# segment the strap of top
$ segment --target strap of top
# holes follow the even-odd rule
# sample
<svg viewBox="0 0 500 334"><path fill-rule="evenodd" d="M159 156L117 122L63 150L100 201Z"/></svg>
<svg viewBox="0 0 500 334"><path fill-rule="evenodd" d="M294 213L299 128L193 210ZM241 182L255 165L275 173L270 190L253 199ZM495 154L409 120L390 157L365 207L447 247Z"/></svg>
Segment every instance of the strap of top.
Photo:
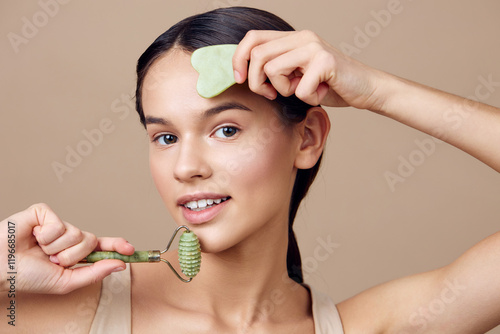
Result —
<svg viewBox="0 0 500 334"><path fill-rule="evenodd" d="M108 334L110 333L131 334L131 295L130 265L127 264L126 269L120 272L113 273L107 277L102 282L100 299L89 334Z"/></svg>
<svg viewBox="0 0 500 334"><path fill-rule="evenodd" d="M312 310L315 328L315 334L344 334L342 322L336 306L332 299L328 295L321 293L310 287L306 285L309 289L311 294L312 304Z"/></svg>

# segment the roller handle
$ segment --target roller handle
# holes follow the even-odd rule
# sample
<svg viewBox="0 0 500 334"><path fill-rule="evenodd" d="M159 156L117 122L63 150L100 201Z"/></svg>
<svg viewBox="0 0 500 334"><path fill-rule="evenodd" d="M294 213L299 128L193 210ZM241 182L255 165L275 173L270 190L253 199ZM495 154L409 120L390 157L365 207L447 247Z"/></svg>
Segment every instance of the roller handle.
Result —
<svg viewBox="0 0 500 334"><path fill-rule="evenodd" d="M87 257L81 260L80 263L94 263L101 260L110 259L117 259L122 261L126 263L149 262L159 262L161 253L159 250L150 250L148 251L136 251L131 255L124 255L117 252L107 251L99 251L90 253Z"/></svg>

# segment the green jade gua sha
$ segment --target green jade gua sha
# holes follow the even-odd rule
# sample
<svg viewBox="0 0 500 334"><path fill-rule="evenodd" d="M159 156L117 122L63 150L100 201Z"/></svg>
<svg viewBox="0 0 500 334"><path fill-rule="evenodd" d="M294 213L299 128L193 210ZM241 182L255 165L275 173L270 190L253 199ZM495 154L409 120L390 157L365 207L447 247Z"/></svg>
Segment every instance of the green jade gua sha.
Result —
<svg viewBox="0 0 500 334"><path fill-rule="evenodd" d="M223 44L219 45L213 45L200 48L193 52L191 58L191 63L195 70L200 74L197 82L197 91L199 95L205 98L211 98L217 96L236 83L232 65L232 59L237 46L236 44Z"/></svg>
<svg viewBox="0 0 500 334"><path fill-rule="evenodd" d="M139 251L134 252L132 255L124 255L117 252L100 251L91 253L79 263L92 263L106 259L117 259L127 263L142 262L165 262L182 282L188 283L198 274L201 264L201 251L199 241L196 235L185 226L179 226L174 232L166 248L162 251L157 250ZM189 279L181 277L169 262L161 257L162 254L168 251L177 233L182 228L186 229L179 238L178 257L182 273Z"/></svg>

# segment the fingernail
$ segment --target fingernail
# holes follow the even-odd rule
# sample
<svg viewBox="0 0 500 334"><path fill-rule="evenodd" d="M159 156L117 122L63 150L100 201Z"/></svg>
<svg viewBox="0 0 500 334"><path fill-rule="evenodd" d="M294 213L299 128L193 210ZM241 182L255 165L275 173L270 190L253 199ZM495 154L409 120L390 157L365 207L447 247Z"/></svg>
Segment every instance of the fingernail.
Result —
<svg viewBox="0 0 500 334"><path fill-rule="evenodd" d="M234 78L237 83L240 83L242 78L241 74L238 71L234 70Z"/></svg>
<svg viewBox="0 0 500 334"><path fill-rule="evenodd" d="M267 99L272 100L274 100L276 98L276 94L273 92L266 92L264 95Z"/></svg>
<svg viewBox="0 0 500 334"><path fill-rule="evenodd" d="M56 255L51 255L49 259L51 259L49 260L55 264L60 264L60 263Z"/></svg>
<svg viewBox="0 0 500 334"><path fill-rule="evenodd" d="M122 267L118 267L112 270L114 271L111 272L119 272L124 270L126 269Z"/></svg>

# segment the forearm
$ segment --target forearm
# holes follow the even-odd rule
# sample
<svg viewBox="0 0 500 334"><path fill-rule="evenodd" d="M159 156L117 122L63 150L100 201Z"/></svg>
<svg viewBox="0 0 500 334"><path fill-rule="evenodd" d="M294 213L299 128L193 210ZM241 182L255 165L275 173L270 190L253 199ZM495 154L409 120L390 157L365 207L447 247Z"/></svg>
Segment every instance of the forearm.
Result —
<svg viewBox="0 0 500 334"><path fill-rule="evenodd" d="M379 113L440 139L468 153L496 170L500 172L500 109L431 88L403 79L391 76L388 84L379 91L388 97Z"/></svg>

